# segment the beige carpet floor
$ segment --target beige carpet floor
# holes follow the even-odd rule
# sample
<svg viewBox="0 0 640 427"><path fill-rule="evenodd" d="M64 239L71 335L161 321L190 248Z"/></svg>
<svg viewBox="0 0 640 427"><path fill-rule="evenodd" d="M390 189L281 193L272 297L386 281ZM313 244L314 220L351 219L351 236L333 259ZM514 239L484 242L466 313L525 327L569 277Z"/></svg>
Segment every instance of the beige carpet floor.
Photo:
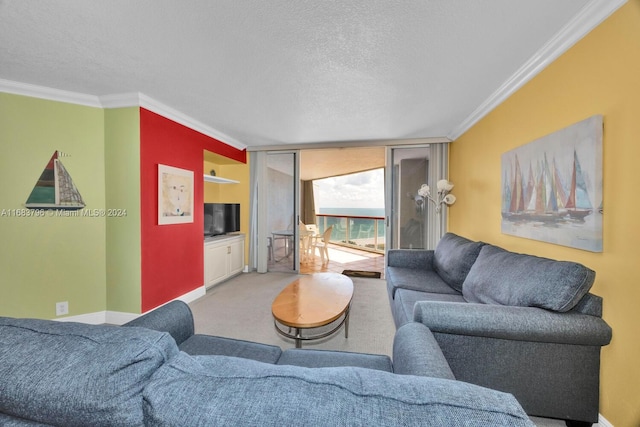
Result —
<svg viewBox="0 0 640 427"><path fill-rule="evenodd" d="M206 295L190 304L194 315L196 333L215 335L260 342L279 346L284 349L295 347L294 341L276 333L270 307L277 294L298 276L288 273L245 273L208 290ZM352 278L354 285L354 293L350 316L349 337L345 338L344 327L331 336L319 340L303 342L303 348L326 349L391 355L395 330L386 293L386 284L384 280L364 278Z"/></svg>
<svg viewBox="0 0 640 427"><path fill-rule="evenodd" d="M290 273L242 274L208 290L206 295L190 304L194 317L196 333L214 335L253 341L279 346L284 349L295 347L293 340L283 337L275 331L271 309L271 303L281 290L299 276ZM354 285L354 293L350 317L349 338L345 338L343 328L329 337L315 341L305 341L302 348L337 350L392 355L392 346L395 329L389 306L385 281L380 279L352 278ZM565 425L563 421L532 417L532 421L539 427L559 427Z"/></svg>

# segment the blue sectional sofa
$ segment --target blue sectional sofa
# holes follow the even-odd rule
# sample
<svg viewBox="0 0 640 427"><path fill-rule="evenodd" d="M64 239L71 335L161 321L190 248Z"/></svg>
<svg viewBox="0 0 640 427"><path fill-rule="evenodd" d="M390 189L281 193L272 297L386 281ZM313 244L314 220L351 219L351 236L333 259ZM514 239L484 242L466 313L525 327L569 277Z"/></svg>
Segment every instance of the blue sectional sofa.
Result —
<svg viewBox="0 0 640 427"><path fill-rule="evenodd" d="M387 356L301 349L282 350L278 347L238 340L194 334L192 313L186 304L175 301L140 317L125 327L68 323L31 319L0 318L0 425L5 426L227 426L398 426L417 425L440 426L534 426L512 395L456 380L430 331L423 324L411 323L398 329L394 343L393 363Z"/></svg>
<svg viewBox="0 0 640 427"><path fill-rule="evenodd" d="M612 330L602 318L602 299L589 292L595 278L595 272L578 263L555 260L511 252L490 244L470 240L447 232L434 250L389 250L387 260L386 277L388 293L396 328L414 322L423 323L432 332L455 376L459 380L511 393L515 396L529 415L565 419L569 425L591 424L598 421L600 361L600 349L611 341Z"/></svg>

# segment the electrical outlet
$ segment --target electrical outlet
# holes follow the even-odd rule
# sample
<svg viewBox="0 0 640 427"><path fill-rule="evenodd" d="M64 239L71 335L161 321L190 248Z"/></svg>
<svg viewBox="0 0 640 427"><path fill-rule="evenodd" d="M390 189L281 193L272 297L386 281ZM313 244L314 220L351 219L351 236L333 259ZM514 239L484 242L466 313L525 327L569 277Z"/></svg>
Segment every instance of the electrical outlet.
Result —
<svg viewBox="0 0 640 427"><path fill-rule="evenodd" d="M57 302L56 305L56 316L58 316L65 315L69 313L68 301L65 301L61 302Z"/></svg>

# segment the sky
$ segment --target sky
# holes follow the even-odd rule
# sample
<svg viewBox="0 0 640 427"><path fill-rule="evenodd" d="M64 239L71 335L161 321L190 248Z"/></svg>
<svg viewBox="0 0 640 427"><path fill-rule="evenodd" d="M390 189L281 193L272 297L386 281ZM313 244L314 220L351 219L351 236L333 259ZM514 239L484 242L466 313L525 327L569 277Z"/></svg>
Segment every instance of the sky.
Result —
<svg viewBox="0 0 640 427"><path fill-rule="evenodd" d="M370 171L318 180L314 180L314 191L316 208L324 207L327 208L339 207L348 208L384 208L384 169L381 168Z"/></svg>

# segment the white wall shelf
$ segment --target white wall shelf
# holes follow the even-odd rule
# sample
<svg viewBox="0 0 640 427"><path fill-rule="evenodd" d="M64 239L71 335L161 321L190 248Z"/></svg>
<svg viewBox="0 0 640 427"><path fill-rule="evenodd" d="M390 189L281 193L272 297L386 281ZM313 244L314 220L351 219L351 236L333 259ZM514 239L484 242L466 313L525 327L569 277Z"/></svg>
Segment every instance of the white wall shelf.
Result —
<svg viewBox="0 0 640 427"><path fill-rule="evenodd" d="M236 184L240 182L238 181L220 177L216 176L212 176L210 175L204 174L204 181L207 182L223 184Z"/></svg>

